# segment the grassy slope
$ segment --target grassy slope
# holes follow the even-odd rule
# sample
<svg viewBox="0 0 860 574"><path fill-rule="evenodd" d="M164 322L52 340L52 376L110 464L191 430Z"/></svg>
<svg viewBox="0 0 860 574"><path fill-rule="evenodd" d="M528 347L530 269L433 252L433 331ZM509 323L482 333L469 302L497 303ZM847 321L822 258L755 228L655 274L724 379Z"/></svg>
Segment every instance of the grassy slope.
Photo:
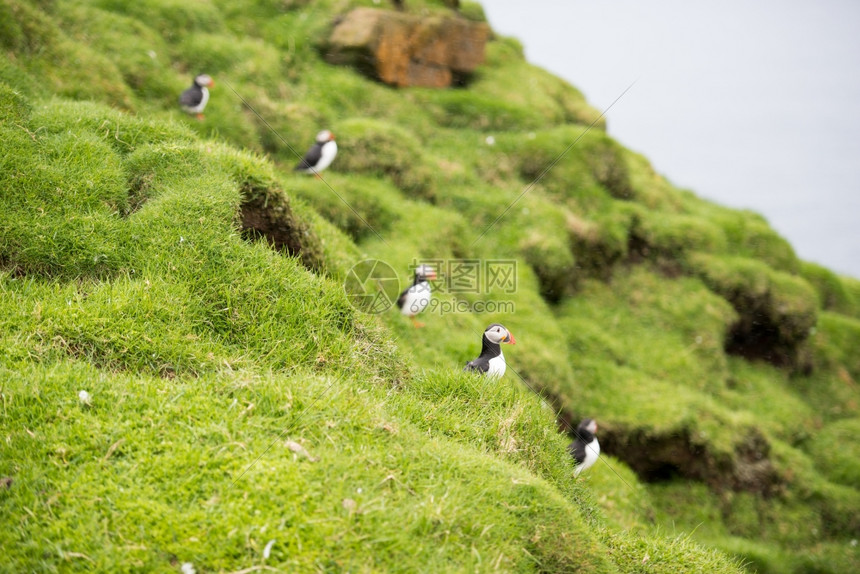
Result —
<svg viewBox="0 0 860 574"><path fill-rule="evenodd" d="M323 63L314 48L336 10L330 3L256 3L239 9L229 2L1 1L0 40L9 57L0 64L2 235L3 454L0 473L13 481L0 495L7 569L173 569L186 560L209 572L260 566L363 570L736 571L733 561L693 543L694 538L738 555L762 571L844 571L857 568L858 470L856 464L860 325L859 284L797 260L790 246L754 214L720 208L678 190L595 128L487 234L478 235L597 115L572 87L525 63L515 41L498 39L488 44L488 61L467 91L392 90ZM474 257L518 259L518 292L460 296L513 301L514 315L431 314L420 333L393 313L375 319L352 310L338 285L347 268L366 255L386 260L405 276L412 260ZM474 354L483 325L501 319L520 340L507 354L513 370L573 416L595 415L624 460L609 456L577 484L550 414L512 375L494 385L458 374L458 366ZM309 226L303 259L317 261L320 275L238 232L240 209L258 194L281 199L283 189L296 221ZM732 326L752 308L776 325L788 368L726 355L723 344ZM638 436L690 437L706 470L670 452L658 483L641 483L625 443ZM336 132L342 151L326 180L360 215L345 207L321 182L285 173L322 125ZM749 431L764 441L753 446L772 464L774 485L767 496L729 488ZM175 108L176 95L199 69L218 81L204 123L185 119ZM220 80L226 80L278 131L277 137ZM511 90L522 81L540 89Z"/></svg>

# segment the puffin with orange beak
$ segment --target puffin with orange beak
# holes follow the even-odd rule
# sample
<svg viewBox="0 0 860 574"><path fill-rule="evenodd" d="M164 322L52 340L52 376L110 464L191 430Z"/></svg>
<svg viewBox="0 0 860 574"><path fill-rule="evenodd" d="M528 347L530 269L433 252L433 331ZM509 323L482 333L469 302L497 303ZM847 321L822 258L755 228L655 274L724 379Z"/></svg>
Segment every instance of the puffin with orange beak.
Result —
<svg viewBox="0 0 860 574"><path fill-rule="evenodd" d="M515 344L515 339L512 333L499 323L493 323L486 328L482 336L482 347L481 354L475 359L466 364L463 371L480 373L492 377L502 377L506 370L506 362L500 346L500 343Z"/></svg>
<svg viewBox="0 0 860 574"><path fill-rule="evenodd" d="M415 320L415 315L422 312L429 305L432 295L429 281L437 278L436 272L430 265L422 264L415 269L413 284L403 291L397 300L397 304L400 309L402 314L408 316L416 327L423 327L423 324Z"/></svg>
<svg viewBox="0 0 860 574"><path fill-rule="evenodd" d="M328 167L336 157L338 149L334 134L328 130L322 130L317 135L314 143L308 150L300 162L295 166L294 171L315 175L320 178L319 173Z"/></svg>
<svg viewBox="0 0 860 574"><path fill-rule="evenodd" d="M204 119L203 112L209 100L209 93L208 88L214 86L214 81L208 74L200 74L194 78L192 86L182 92L179 98L179 102L182 109L189 114L196 114L198 120Z"/></svg>

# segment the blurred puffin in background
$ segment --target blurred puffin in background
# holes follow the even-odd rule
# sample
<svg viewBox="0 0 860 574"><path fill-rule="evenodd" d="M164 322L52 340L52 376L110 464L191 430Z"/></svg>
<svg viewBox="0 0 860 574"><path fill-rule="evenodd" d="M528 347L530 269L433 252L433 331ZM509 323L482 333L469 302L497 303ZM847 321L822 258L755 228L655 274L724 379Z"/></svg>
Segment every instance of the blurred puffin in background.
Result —
<svg viewBox="0 0 860 574"><path fill-rule="evenodd" d="M600 452L600 446L596 437L597 423L593 419L587 418L581 421L575 432L576 436L575 440L569 445L568 449L570 453L576 461L576 467L574 473L574 477L578 477L580 473L591 467L598 459Z"/></svg>
<svg viewBox="0 0 860 574"><path fill-rule="evenodd" d="M187 113L194 115L201 121L204 117L203 112L209 100L209 88L214 86L214 81L208 74L200 74L195 77L191 87L183 91L179 98L179 102L182 109Z"/></svg>
<svg viewBox="0 0 860 574"><path fill-rule="evenodd" d="M295 166L294 171L311 174L313 174L319 177L319 173L328 167L336 157L338 150L334 134L328 130L322 130L317 134L315 142L307 152L301 161Z"/></svg>
<svg viewBox="0 0 860 574"><path fill-rule="evenodd" d="M414 275L414 279L411 285L402 292L397 300L397 304L402 314L408 316L416 327L423 327L423 324L415 320L415 316L425 310L432 298L431 287L429 281L437 278L436 272L431 265L421 264L415 270Z"/></svg>

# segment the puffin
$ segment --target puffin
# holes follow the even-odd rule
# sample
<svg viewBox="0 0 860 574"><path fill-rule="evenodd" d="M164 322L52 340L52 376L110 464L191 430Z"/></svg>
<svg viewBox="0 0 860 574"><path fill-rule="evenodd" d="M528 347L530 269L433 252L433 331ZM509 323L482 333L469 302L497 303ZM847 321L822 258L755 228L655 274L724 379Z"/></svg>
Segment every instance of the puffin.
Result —
<svg viewBox="0 0 860 574"><path fill-rule="evenodd" d="M301 161L295 166L294 171L316 175L318 178L320 172L327 168L335 158L338 150L334 134L328 130L322 130L317 134L315 143L307 152Z"/></svg>
<svg viewBox="0 0 860 574"><path fill-rule="evenodd" d="M512 333L501 324L493 323L486 328L482 336L482 348L480 356L466 364L463 370L467 372L476 372L491 377L502 377L506 370L506 363L500 345L502 343L515 344L515 339Z"/></svg>
<svg viewBox="0 0 860 574"><path fill-rule="evenodd" d="M210 76L206 74L200 74L195 77L191 87L183 91L179 98L180 105L184 111L190 114L196 114L197 118L203 120L203 112L209 100L209 93L208 88L214 86L214 82Z"/></svg>
<svg viewBox="0 0 860 574"><path fill-rule="evenodd" d="M429 280L436 279L436 272L430 265L422 264L415 269L414 275L414 279L411 285L402 292L397 300L397 304L402 314L408 316L412 321L415 327L423 327L423 324L415 320L415 316L423 311L428 305L432 296Z"/></svg>
<svg viewBox="0 0 860 574"><path fill-rule="evenodd" d="M578 477L580 473L594 465L598 458L600 453L600 446L596 437L597 423L592 419L586 418L581 421L576 430L576 439L569 445L568 450L576 462L576 467L574 473L574 477Z"/></svg>

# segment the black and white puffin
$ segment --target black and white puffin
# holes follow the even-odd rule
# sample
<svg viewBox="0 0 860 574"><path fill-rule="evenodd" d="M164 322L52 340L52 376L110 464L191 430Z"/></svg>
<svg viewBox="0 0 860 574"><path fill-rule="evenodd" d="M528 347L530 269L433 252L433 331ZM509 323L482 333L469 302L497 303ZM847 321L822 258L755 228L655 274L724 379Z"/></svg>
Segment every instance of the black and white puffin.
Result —
<svg viewBox="0 0 860 574"><path fill-rule="evenodd" d="M190 114L196 114L198 119L203 119L203 112L209 100L209 93L208 88L214 86L214 82L210 76L206 74L201 74L195 77L191 87L183 91L179 98L180 105L184 111Z"/></svg>
<svg viewBox="0 0 860 574"><path fill-rule="evenodd" d="M432 297L431 288L429 281L436 278L436 272L430 265L422 264L415 269L413 283L402 292L397 300L397 304L402 314L411 318L415 327L423 327L423 324L415 320L415 315L422 312L428 305Z"/></svg>
<svg viewBox="0 0 860 574"><path fill-rule="evenodd" d="M317 175L329 166L336 157L338 149L334 134L328 130L322 130L317 134L315 143L307 152L301 161L295 166L294 171Z"/></svg>
<svg viewBox="0 0 860 574"><path fill-rule="evenodd" d="M587 418L581 421L576 430L576 438L568 447L569 452L574 458L576 462L576 467L573 476L578 477L580 473L593 466L598 459L600 452L600 446L596 436L597 428L597 423L593 419Z"/></svg>
<svg viewBox="0 0 860 574"><path fill-rule="evenodd" d="M502 377L506 370L506 363L500 345L502 343L515 344L515 339L512 333L499 323L493 323L486 328L482 336L482 348L480 356L466 364L463 371L480 373L492 377Z"/></svg>

